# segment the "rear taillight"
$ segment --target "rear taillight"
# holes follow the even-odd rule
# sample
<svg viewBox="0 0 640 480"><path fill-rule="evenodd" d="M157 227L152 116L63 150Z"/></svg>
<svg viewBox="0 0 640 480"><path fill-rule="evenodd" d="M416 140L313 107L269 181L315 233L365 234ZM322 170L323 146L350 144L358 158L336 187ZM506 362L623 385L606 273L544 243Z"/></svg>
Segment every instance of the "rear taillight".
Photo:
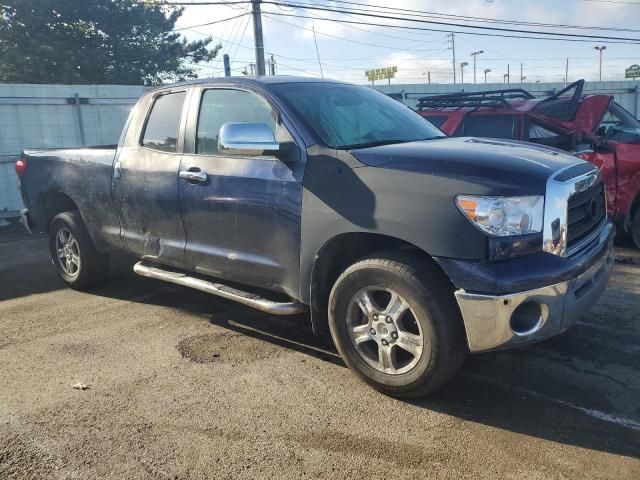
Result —
<svg viewBox="0 0 640 480"><path fill-rule="evenodd" d="M27 167L27 159L23 157L17 160L15 166L15 170L18 176L21 176L25 171Z"/></svg>

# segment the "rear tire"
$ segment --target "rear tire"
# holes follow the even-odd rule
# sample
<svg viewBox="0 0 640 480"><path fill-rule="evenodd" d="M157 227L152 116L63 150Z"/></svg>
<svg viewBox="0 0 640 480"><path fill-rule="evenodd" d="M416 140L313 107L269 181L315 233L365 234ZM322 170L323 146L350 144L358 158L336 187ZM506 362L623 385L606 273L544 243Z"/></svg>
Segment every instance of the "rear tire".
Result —
<svg viewBox="0 0 640 480"><path fill-rule="evenodd" d="M366 258L352 265L337 280L331 292L329 302L329 326L334 343L345 362L361 379L379 391L392 396L406 398L423 396L437 390L456 373L468 352L463 324L449 281L436 266L414 255L401 252L385 252Z"/></svg>
<svg viewBox="0 0 640 480"><path fill-rule="evenodd" d="M70 211L59 214L52 220L49 231L49 244L52 261L58 274L66 284L72 288L80 290L96 284L104 280L108 274L109 260L108 256L97 251L89 235L78 211Z"/></svg>

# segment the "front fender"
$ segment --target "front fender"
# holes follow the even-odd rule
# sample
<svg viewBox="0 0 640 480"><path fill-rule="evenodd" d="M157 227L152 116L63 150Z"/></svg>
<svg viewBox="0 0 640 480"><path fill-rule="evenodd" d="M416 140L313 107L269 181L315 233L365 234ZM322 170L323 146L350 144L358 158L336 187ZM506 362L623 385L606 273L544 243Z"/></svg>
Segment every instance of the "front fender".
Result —
<svg viewBox="0 0 640 480"><path fill-rule="evenodd" d="M332 238L347 233L371 233L385 235L411 244L433 256L473 260L483 260L487 253L487 240L484 234L474 227L455 206L455 195L460 192L476 194L485 194L483 187L463 181L382 168L349 165L349 161L329 155L310 156L305 174L302 211L301 252L301 299L306 303L310 302L309 286L312 280L313 265L323 246Z"/></svg>

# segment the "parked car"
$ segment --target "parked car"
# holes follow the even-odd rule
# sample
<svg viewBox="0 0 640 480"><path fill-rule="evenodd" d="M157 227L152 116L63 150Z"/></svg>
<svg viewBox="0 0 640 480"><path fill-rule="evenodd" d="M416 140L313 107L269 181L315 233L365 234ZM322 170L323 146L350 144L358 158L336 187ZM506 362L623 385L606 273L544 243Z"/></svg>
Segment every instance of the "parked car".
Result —
<svg viewBox="0 0 640 480"><path fill-rule="evenodd" d="M471 92L424 97L418 101L418 113L447 134L453 136L473 136L521 140L555 147L578 155L601 169L606 185L608 211L620 229L632 237L636 245L640 248L640 121L618 104L608 95L582 95L584 80L580 80L548 98L538 99L524 89L510 89L479 92Z"/></svg>
<svg viewBox="0 0 640 480"><path fill-rule="evenodd" d="M159 88L146 93L132 110L117 146L30 151L16 164L26 207L23 217L28 228L48 232L52 261L60 277L72 288L83 289L104 279L110 254L123 251L140 259L134 269L138 274L201 290L276 315L309 314L313 331L330 335L346 364L367 383L388 394L406 398L432 392L454 375L467 353L521 345L562 333L593 305L607 284L612 265L612 224L606 219L603 184L596 167L575 157L542 147L510 141L447 137L408 108L372 89L336 82L287 77L203 79Z"/></svg>

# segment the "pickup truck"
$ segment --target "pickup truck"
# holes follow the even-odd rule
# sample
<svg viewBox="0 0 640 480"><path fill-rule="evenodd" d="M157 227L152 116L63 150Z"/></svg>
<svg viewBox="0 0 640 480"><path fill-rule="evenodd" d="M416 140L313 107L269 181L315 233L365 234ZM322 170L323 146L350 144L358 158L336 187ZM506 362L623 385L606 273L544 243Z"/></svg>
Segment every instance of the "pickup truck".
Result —
<svg viewBox="0 0 640 480"><path fill-rule="evenodd" d="M84 289L104 279L111 253L123 252L137 257L136 273L223 297L274 315L292 315L309 320L315 333L330 335L344 361L359 377L386 394L402 397L422 396L435 390L453 376L467 354L531 343L564 332L597 301L611 273L613 228L605 213L605 192L597 166L545 146L475 138L448 138L410 109L370 88L335 82L290 77L230 78L196 80L147 91L131 112L117 146L25 152L16 165L25 204L24 221L29 229L48 233L52 262L61 278L72 288Z"/></svg>

